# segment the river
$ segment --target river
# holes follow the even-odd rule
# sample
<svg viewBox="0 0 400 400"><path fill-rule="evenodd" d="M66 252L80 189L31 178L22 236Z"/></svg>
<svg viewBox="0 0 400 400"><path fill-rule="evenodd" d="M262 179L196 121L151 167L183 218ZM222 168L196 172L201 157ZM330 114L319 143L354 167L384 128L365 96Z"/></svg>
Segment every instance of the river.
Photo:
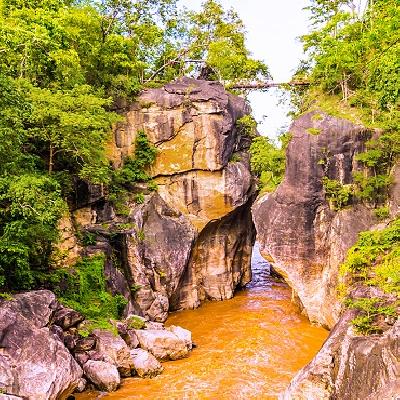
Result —
<svg viewBox="0 0 400 400"><path fill-rule="evenodd" d="M193 339L197 346L188 358L163 364L165 369L162 375L152 379L129 378L124 381L119 391L101 397L105 400L139 399L154 400L182 400L186 399L203 400L276 399L278 394L283 391L297 371L310 361L320 348L328 333L325 329L311 325L290 300L292 294L286 284L275 280L269 274L269 266L260 256L256 246L252 261L253 279L246 289L238 292L233 299L220 302L209 302L194 310L188 310L171 314L166 325L179 325L192 331ZM99 394L82 395L78 398L93 399L98 398Z"/></svg>

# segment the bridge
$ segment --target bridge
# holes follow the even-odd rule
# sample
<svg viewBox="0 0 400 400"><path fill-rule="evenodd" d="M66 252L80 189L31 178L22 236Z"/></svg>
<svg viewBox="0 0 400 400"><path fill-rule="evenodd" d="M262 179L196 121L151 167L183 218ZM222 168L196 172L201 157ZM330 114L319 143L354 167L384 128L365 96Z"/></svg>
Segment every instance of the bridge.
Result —
<svg viewBox="0 0 400 400"><path fill-rule="evenodd" d="M309 86L310 84L309 82L305 81L278 82L270 81L256 81L246 82L246 81L234 83L226 82L223 81L224 86L231 88L229 89L252 90L260 90L267 89L275 87L283 87L288 86L292 87L301 86Z"/></svg>

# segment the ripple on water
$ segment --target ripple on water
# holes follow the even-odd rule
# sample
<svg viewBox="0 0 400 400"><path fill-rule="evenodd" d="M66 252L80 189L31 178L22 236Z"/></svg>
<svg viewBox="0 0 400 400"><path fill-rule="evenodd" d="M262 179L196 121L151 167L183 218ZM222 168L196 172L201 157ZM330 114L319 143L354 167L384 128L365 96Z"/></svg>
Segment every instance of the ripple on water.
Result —
<svg viewBox="0 0 400 400"><path fill-rule="evenodd" d="M297 371L313 358L327 336L326 330L311 325L290 300L291 294L290 290L285 284L274 282L266 271L269 267L264 259L253 259L253 280L246 290L239 292L233 299L221 302L208 302L198 309L172 313L166 325L180 325L192 331L194 341L198 346L186 359L164 363L164 374L152 379L131 378L124 381L121 389L117 392L105 395L103 399L189 400L276 399L278 394L283 391ZM79 399L94 399L99 395L93 394L79 395Z"/></svg>

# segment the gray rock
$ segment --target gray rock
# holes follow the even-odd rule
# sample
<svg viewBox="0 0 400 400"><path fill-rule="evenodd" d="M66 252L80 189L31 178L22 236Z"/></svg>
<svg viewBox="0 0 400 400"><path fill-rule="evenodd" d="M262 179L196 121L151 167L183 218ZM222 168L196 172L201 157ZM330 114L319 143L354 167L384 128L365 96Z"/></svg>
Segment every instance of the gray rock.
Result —
<svg viewBox="0 0 400 400"><path fill-rule="evenodd" d="M122 377L127 377L131 375L132 363L128 347L124 340L118 335L114 335L111 331L100 330L98 329L93 331L93 335L96 337L97 341L96 351L105 356L107 361L111 361L118 369Z"/></svg>
<svg viewBox="0 0 400 400"><path fill-rule="evenodd" d="M146 350L153 354L158 359L163 361L170 360L175 360L186 357L188 355L189 351L185 340L180 338L173 333L167 330L136 330L136 334L141 348Z"/></svg>
<svg viewBox="0 0 400 400"><path fill-rule="evenodd" d="M134 329L129 329L124 336L122 336L125 341L130 349L135 349L137 346L138 348L139 342L136 333Z"/></svg>
<svg viewBox="0 0 400 400"><path fill-rule="evenodd" d="M253 217L257 232L257 240L261 243L261 254L273 263L274 268L283 276L296 293L305 312L312 321L332 328L338 320L341 306L337 296L338 270L348 250L355 242L360 231L368 230L377 222L370 209L362 205L355 205L350 209L335 211L330 208L325 196L322 180L323 176L340 181L344 185L352 183L352 174L362 166L356 161L355 156L364 150L365 142L375 133L367 129L343 119L333 117L321 112L312 112L301 115L290 127L292 138L286 153L287 164L284 180L273 194L268 194L259 199L253 207ZM319 135L312 135L307 131L311 128L320 129Z"/></svg>
<svg viewBox="0 0 400 400"><path fill-rule="evenodd" d="M161 330L165 329L165 327L163 323L156 322L150 321L149 321L145 323L145 328L143 329L152 330Z"/></svg>
<svg viewBox="0 0 400 400"><path fill-rule="evenodd" d="M130 351L133 363L133 366L138 376L142 378L145 377L149 377L151 378L158 375L162 373L163 369L162 365L159 362L154 356L147 351L142 349L135 349Z"/></svg>
<svg viewBox="0 0 400 400"><path fill-rule="evenodd" d="M85 317L80 313L76 311L69 308L61 307L63 308L61 308L55 312L52 318L52 323L56 325L58 325L64 330L66 330L77 325L85 319Z"/></svg>
<svg viewBox="0 0 400 400"><path fill-rule="evenodd" d="M360 336L355 335L350 322L354 317L354 311L348 311L343 316L333 330L316 357L294 377L285 394L280 397L284 400L328 400L335 399L358 400L362 399L371 400L393 400L400 392L400 321L382 335Z"/></svg>
<svg viewBox="0 0 400 400"><path fill-rule="evenodd" d="M117 369L115 365L106 362L100 361L95 361L89 360L83 367L85 375L90 381L94 383L99 390L103 390L109 392L115 391L119 387L121 380Z"/></svg>
<svg viewBox="0 0 400 400"><path fill-rule="evenodd" d="M61 396L67 395L73 391L82 375L82 370L60 340L43 325L49 322L52 305L55 299L54 295L47 291L38 291L16 296L14 301L2 301L0 305L0 346L2 350L0 354L0 386L7 394L40 400L55 399Z"/></svg>
<svg viewBox="0 0 400 400"><path fill-rule="evenodd" d="M48 325L53 312L58 306L55 295L51 291L45 290L36 290L14 295L12 301L0 300L0 307L8 308L13 314L18 314L26 318L34 325L39 328L41 328Z"/></svg>

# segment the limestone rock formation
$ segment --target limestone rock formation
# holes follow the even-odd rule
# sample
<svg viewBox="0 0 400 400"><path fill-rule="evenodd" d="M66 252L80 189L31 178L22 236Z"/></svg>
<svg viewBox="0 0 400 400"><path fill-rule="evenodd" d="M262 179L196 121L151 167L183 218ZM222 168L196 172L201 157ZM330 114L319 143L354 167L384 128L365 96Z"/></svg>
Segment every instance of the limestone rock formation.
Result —
<svg viewBox="0 0 400 400"><path fill-rule="evenodd" d="M12 301L0 300L0 388L8 395L12 395L39 400L55 399L73 392L82 376L82 370L57 336L52 333L47 326L50 321L51 316L57 305L54 294L48 291L34 291L14 296Z"/></svg>
<svg viewBox="0 0 400 400"><path fill-rule="evenodd" d="M126 313L140 314L154 321L164 322L169 311L197 307L204 299L219 300L233 297L234 289L250 281L250 258L253 235L250 207L255 193L250 171L247 150L251 141L236 126L237 119L249 113L245 100L227 93L219 83L184 78L161 88L145 90L126 112L126 121L117 126L108 149L109 158L116 168L122 166L126 158L134 154L136 134L142 129L159 151L149 173L158 187L157 192L150 192L145 185L132 185L131 197L127 204L128 215L120 215L107 200L106 193L97 187L79 187L72 216L73 225L97 235L97 243L84 249L82 254L93 254L100 251L107 254L106 274L113 293L122 293L129 301ZM140 191L144 196L143 204L135 204L134 197ZM230 161L234 153L234 161Z"/></svg>
<svg viewBox="0 0 400 400"><path fill-rule="evenodd" d="M362 168L355 159L356 154L364 151L365 143L374 133L361 126L357 126L346 120L333 117L321 112L310 112L299 117L290 128L292 139L287 150L287 166L284 180L274 194L268 194L260 198L253 207L253 215L262 254L274 263L274 268L283 275L294 291L310 320L332 328L339 319L340 305L336 293L339 266L343 261L349 248L355 243L358 233L369 229L377 222L372 210L362 205L355 205L349 209L333 211L326 200L322 182L323 176L340 181L344 185L352 183L352 173Z"/></svg>
<svg viewBox="0 0 400 400"><path fill-rule="evenodd" d="M400 320L382 335L358 336L354 334L350 321L354 318L354 311L347 311L341 318L320 351L314 359L295 376L281 400L328 400L335 399L358 400L362 399L369 400L388 400L395 399L400 393Z"/></svg>

